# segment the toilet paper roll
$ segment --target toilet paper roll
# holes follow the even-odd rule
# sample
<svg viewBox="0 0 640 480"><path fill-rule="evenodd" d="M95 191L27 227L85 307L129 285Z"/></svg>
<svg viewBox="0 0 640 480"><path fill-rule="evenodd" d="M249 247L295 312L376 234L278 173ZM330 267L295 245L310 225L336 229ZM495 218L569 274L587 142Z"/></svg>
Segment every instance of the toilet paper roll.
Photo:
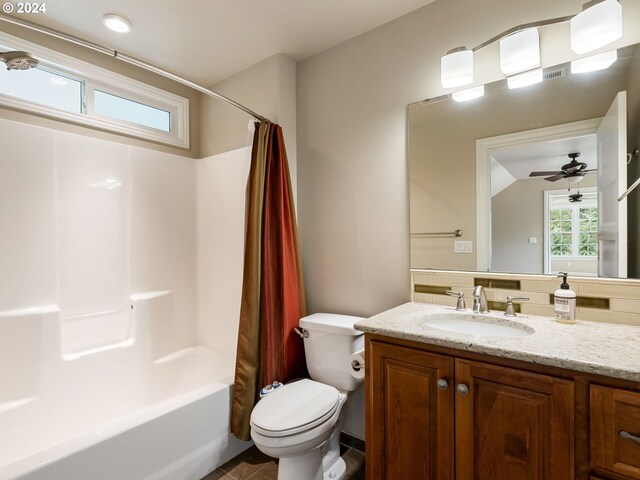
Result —
<svg viewBox="0 0 640 480"><path fill-rule="evenodd" d="M349 357L349 370L352 376L357 379L363 379L365 375L365 371L364 350L359 351L354 353Z"/></svg>

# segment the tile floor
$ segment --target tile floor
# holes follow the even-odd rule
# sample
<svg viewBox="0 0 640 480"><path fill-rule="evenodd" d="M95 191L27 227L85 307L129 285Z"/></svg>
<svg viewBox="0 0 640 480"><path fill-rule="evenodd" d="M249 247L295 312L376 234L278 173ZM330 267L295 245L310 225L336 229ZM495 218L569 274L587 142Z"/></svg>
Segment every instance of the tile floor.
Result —
<svg viewBox="0 0 640 480"><path fill-rule="evenodd" d="M202 479L205 480L277 480L277 465L274 459L265 455L253 446ZM346 463L347 470L345 480L365 480L365 457L363 453L347 446L341 445L341 453Z"/></svg>

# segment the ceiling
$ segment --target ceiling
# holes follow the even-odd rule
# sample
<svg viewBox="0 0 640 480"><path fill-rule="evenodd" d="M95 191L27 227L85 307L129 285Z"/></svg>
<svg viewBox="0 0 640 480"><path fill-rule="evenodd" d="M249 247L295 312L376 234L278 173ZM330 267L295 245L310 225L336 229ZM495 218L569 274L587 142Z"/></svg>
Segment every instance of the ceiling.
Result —
<svg viewBox="0 0 640 480"><path fill-rule="evenodd" d="M30 15L28 20L89 40L120 51L202 84L208 86L278 53L284 54L297 61L304 59L428 4L435 0L272 0L268 1L232 0L193 0L185 2L166 0L56 0L46 3L47 11L41 15ZM116 13L125 17L132 23L133 29L129 34L118 34L107 30L102 24L102 16L107 13Z"/></svg>
<svg viewBox="0 0 640 480"><path fill-rule="evenodd" d="M581 154L578 161L587 163L587 169L597 168L597 139L596 134L554 141L505 147L492 150L491 155L500 164L517 180L529 178L529 173L533 171L554 171L571 161L567 153L577 152Z"/></svg>

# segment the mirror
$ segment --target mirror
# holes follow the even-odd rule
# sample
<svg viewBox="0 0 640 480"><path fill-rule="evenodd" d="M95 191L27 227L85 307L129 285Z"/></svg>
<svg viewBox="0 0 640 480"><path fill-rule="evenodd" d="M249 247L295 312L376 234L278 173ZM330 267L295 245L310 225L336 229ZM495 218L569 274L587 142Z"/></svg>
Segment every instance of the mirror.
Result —
<svg viewBox="0 0 640 480"><path fill-rule="evenodd" d="M457 102L447 96L412 104L408 106L408 156L410 184L411 267L415 268L543 274L567 270L571 275L640 278L640 187L619 203L618 196L640 176L640 159L636 154L640 131L640 47L636 45L618 49L618 59L606 69L587 73L572 73L570 63L544 69L544 82L510 91L505 80L485 85L485 96L466 102Z"/></svg>

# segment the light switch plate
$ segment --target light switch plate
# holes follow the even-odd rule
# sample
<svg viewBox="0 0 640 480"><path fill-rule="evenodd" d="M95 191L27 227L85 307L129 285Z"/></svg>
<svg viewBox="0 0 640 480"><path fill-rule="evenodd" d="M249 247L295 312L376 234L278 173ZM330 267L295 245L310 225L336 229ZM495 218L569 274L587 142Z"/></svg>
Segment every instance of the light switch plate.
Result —
<svg viewBox="0 0 640 480"><path fill-rule="evenodd" d="M454 244L454 253L463 253L468 254L473 253L473 242L471 241L455 241Z"/></svg>

